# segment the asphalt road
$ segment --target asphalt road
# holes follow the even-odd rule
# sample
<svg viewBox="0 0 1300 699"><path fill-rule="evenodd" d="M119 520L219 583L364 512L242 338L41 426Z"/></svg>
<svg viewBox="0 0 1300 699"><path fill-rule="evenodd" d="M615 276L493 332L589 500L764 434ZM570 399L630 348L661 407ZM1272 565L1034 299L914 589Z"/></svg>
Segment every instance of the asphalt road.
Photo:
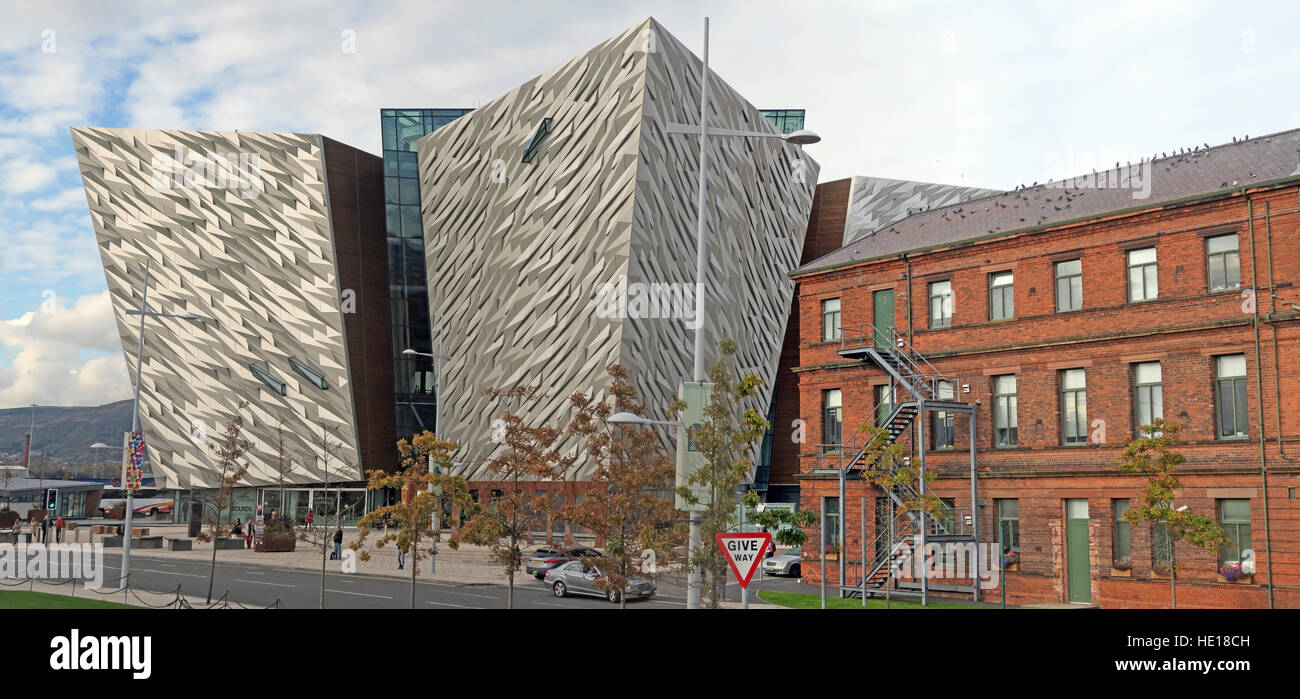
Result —
<svg viewBox="0 0 1300 699"><path fill-rule="evenodd" d="M320 571L236 563L223 563L218 557L213 596L219 597L228 590L231 601L247 607L266 607L277 601L285 608L318 609L320 597ZM410 580L363 574L327 572L325 608L372 609L406 609L410 607ZM133 557L131 571L132 589L159 593L174 591L179 584L182 594L202 599L207 596L210 563L205 561ZM505 609L507 593L505 584L475 584L434 581L424 578L416 581L415 607L426 609ZM546 585L522 573L516 580L514 608L519 609L618 609L617 605L600 598L572 596L556 599ZM685 592L677 580L660 579L658 593L650 600L628 600L627 609L685 609ZM768 578L751 582L751 594L760 589L796 590L800 587L796 580ZM120 555L105 553L105 588L113 588L120 574ZM727 600L739 601L739 589L734 583L728 586ZM153 596L145 595L144 599L153 602Z"/></svg>

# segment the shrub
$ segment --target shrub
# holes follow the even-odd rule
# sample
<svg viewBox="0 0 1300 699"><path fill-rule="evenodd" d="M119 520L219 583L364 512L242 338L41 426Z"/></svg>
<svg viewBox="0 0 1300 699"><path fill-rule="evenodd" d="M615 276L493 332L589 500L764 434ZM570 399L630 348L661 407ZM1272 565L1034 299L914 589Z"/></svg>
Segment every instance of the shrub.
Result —
<svg viewBox="0 0 1300 699"><path fill-rule="evenodd" d="M1020 555L1018 551L1010 551L1004 555L1002 563L1004 568L1007 568L1019 564L1020 560Z"/></svg>
<svg viewBox="0 0 1300 699"><path fill-rule="evenodd" d="M1128 557L1114 560L1112 566L1113 569L1123 571L1131 570L1132 566L1132 560Z"/></svg>
<svg viewBox="0 0 1300 699"><path fill-rule="evenodd" d="M295 530L295 524L292 518L282 514L277 514L265 519L263 532L268 534L275 533L284 532L292 535Z"/></svg>
<svg viewBox="0 0 1300 699"><path fill-rule="evenodd" d="M1171 575L1172 567L1168 562L1158 562L1152 565L1152 569L1155 574L1162 576L1167 576Z"/></svg>
<svg viewBox="0 0 1300 699"><path fill-rule="evenodd" d="M1220 574L1225 580L1234 581L1242 577L1244 575L1240 562L1230 562L1223 565L1220 570Z"/></svg>

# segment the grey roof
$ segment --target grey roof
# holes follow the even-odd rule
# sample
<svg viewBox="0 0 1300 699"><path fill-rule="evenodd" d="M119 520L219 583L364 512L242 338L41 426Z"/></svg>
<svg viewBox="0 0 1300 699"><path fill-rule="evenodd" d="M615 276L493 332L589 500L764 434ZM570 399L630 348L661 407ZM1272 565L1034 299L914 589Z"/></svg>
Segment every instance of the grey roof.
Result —
<svg viewBox="0 0 1300 699"><path fill-rule="evenodd" d="M103 483L95 481L86 481L17 477L11 479L6 483L0 479L0 492L16 492L49 488L87 489L104 487Z"/></svg>
<svg viewBox="0 0 1300 699"><path fill-rule="evenodd" d="M1188 151L1107 170L1028 187L916 213L793 270L792 276L834 267L982 238L1000 236L1157 204L1292 177L1300 177L1300 128L1257 138L1244 139L1214 147L1198 146Z"/></svg>

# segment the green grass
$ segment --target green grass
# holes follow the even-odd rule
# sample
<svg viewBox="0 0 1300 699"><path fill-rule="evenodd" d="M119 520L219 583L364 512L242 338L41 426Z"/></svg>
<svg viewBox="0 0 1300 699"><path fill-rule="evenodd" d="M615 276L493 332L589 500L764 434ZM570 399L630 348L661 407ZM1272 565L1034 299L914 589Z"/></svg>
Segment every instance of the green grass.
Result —
<svg viewBox="0 0 1300 699"><path fill-rule="evenodd" d="M129 605L92 598L74 597L39 592L19 591L0 591L0 609L6 610L29 609L131 609L136 608Z"/></svg>
<svg viewBox="0 0 1300 699"><path fill-rule="evenodd" d="M820 594L797 593L765 590L758 593L758 597L764 601L781 606L796 609L821 609ZM950 601L930 600L928 607L922 607L919 601L908 599L893 599L890 609L980 609L984 607ZM886 609L886 600L882 598L867 598L865 608L861 599L844 599L828 595L826 604L828 609Z"/></svg>

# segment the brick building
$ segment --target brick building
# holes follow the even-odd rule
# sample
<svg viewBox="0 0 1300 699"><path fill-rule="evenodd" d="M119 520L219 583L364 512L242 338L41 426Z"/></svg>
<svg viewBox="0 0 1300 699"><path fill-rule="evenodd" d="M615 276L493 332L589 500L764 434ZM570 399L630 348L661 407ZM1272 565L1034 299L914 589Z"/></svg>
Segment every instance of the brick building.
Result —
<svg viewBox="0 0 1300 699"><path fill-rule="evenodd" d="M802 505L828 514L826 542L814 529L803 567L805 582L821 581L815 553L823 545L841 546L846 559L861 555L864 509L867 557L879 560L886 494L849 474L841 518L838 476L818 472L829 444L845 442L858 424L888 418L907 396L890 394L891 375L850 349L890 328L947 380L940 397L974 406L978 501L972 509L968 416L930 412L924 419L926 469L938 475L931 490L950 505L956 529L979 529L980 542L1002 542L1019 556L1018 570L1005 573L1009 603L1084 602L1106 607L1158 607L1170 604L1167 542L1161 529L1127 524L1121 515L1145 480L1116 470L1116 461L1138 426L1157 416L1186 426L1180 451L1187 457L1174 505L1217 518L1233 543L1217 556L1183 543L1174 550L1181 607L1300 607L1300 384L1294 361L1300 347L1300 176L1300 129L1162 158L1135 166L976 199L907 216L797 269L798 343L797 379L800 417L808 431L798 457ZM1221 581L1221 564L1249 560L1253 551L1255 574L1233 583ZM917 460L920 418L898 437ZM828 583L839 584L839 567L828 565ZM861 572L850 566L845 583L857 585ZM1132 570L1114 570L1114 561L1128 558Z"/></svg>

